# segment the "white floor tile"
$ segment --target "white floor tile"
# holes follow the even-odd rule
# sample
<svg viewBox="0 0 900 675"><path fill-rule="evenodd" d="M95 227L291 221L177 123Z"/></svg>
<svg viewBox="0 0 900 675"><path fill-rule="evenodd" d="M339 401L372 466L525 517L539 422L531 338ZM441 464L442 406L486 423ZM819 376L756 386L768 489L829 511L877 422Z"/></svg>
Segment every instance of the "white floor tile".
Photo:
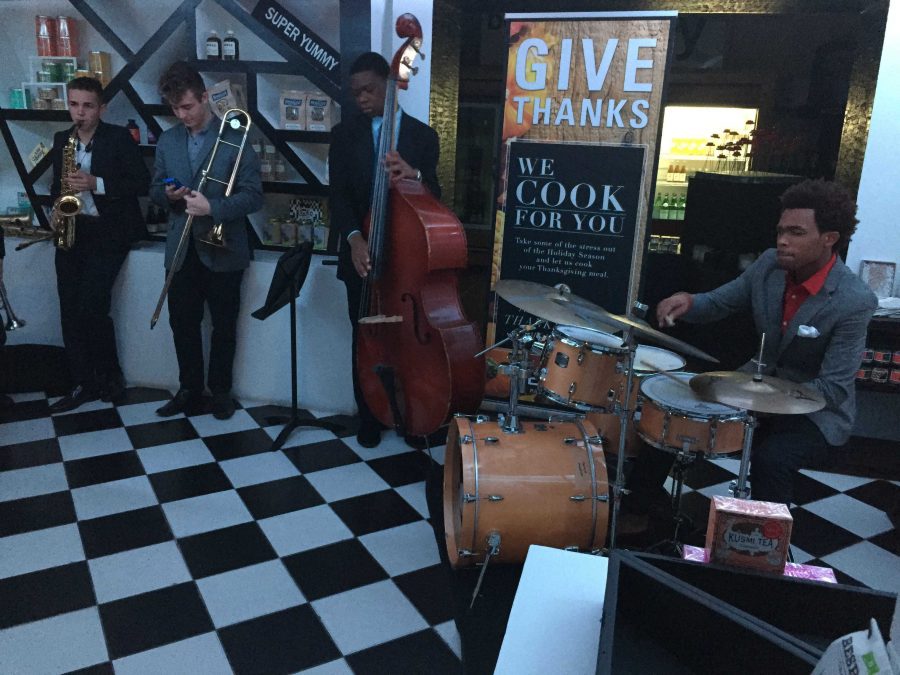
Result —
<svg viewBox="0 0 900 675"><path fill-rule="evenodd" d="M157 504L158 500L146 475L130 478L98 484L81 488L73 489L71 493L78 520L84 520L123 512Z"/></svg>
<svg viewBox="0 0 900 675"><path fill-rule="evenodd" d="M233 672L216 633L207 633L116 660L113 663L116 675L155 675L161 673L180 673L198 675L224 675Z"/></svg>
<svg viewBox="0 0 900 675"><path fill-rule="evenodd" d="M27 420L0 424L0 446L53 438L56 435L51 416Z"/></svg>
<svg viewBox="0 0 900 675"><path fill-rule="evenodd" d="M77 525L69 524L0 538L0 579L67 564L86 559Z"/></svg>
<svg viewBox="0 0 900 675"><path fill-rule="evenodd" d="M453 620L434 626L435 630L458 658L462 659L461 639L455 622Z"/></svg>
<svg viewBox="0 0 900 675"><path fill-rule="evenodd" d="M43 392L26 392L24 393L18 393L10 394L10 397L16 402L24 402L45 399L47 395Z"/></svg>
<svg viewBox="0 0 900 675"><path fill-rule="evenodd" d="M180 538L252 521L253 518L236 491L228 490L172 502L161 505L164 511L175 536Z"/></svg>
<svg viewBox="0 0 900 675"><path fill-rule="evenodd" d="M274 560L212 576L198 580L197 584L214 624L218 628L261 616L305 603L305 599L280 560Z"/></svg>
<svg viewBox="0 0 900 675"><path fill-rule="evenodd" d="M411 447L407 445L403 439L397 436L394 431L384 431L382 434L382 439L378 446L371 448L365 448L357 442L355 436L350 436L342 440L358 455L364 460L370 460L410 452Z"/></svg>
<svg viewBox="0 0 900 675"><path fill-rule="evenodd" d="M872 588L896 593L900 593L900 558L868 541L858 543L821 558L828 565L840 570Z"/></svg>
<svg viewBox="0 0 900 675"><path fill-rule="evenodd" d="M444 465L444 460L446 452L446 445L441 445L430 448L430 454L428 449L424 449L423 453L442 466Z"/></svg>
<svg viewBox="0 0 900 675"><path fill-rule="evenodd" d="M163 418L156 414L156 410L164 405L166 401L152 401L150 402L140 403L116 407L124 426L135 426L148 423L161 421Z"/></svg>
<svg viewBox="0 0 900 675"><path fill-rule="evenodd" d="M714 464L733 473L736 477L739 473L740 469L740 458L735 459L730 457L728 458L724 458L709 460Z"/></svg>
<svg viewBox="0 0 900 675"><path fill-rule="evenodd" d="M806 470L800 470L800 472L818 481L842 492L843 492L867 483L872 482L872 479L860 477L816 471Z"/></svg>
<svg viewBox="0 0 900 675"><path fill-rule="evenodd" d="M0 632L0 673L62 673L105 662L109 659L97 606L13 627Z"/></svg>
<svg viewBox="0 0 900 675"><path fill-rule="evenodd" d="M90 412L99 410L110 409L114 407L114 404L110 402L104 402L98 399L97 400L86 403L73 410L62 413L55 414L54 417L58 417L85 412ZM56 398L51 400L51 404L60 399Z"/></svg>
<svg viewBox="0 0 900 675"><path fill-rule="evenodd" d="M430 516L428 509L425 490L425 482L421 482L405 485L400 487L394 488L396 492L420 514L424 518L429 518Z"/></svg>
<svg viewBox="0 0 900 675"><path fill-rule="evenodd" d="M433 528L424 520L365 535L359 538L362 543L391 577L441 563Z"/></svg>
<svg viewBox="0 0 900 675"><path fill-rule="evenodd" d="M353 675L353 671L344 659L338 659L310 669L303 670L299 675Z"/></svg>
<svg viewBox="0 0 900 675"><path fill-rule="evenodd" d="M800 564L805 564L816 557L804 551L795 545L791 544L790 547L793 557L793 562Z"/></svg>
<svg viewBox="0 0 900 675"><path fill-rule="evenodd" d="M190 421L199 435L203 437L207 437L259 428L259 424L245 410L241 409L235 411L234 415L230 418L226 420L218 420L212 414L193 416L189 418Z"/></svg>
<svg viewBox="0 0 900 675"><path fill-rule="evenodd" d="M730 491L731 481L729 481L702 488L696 491L709 498L716 496L720 496L729 497L733 496Z"/></svg>
<svg viewBox="0 0 900 675"><path fill-rule="evenodd" d="M58 437L59 446L63 459L67 461L117 453L132 450L133 446L125 428L121 427Z"/></svg>
<svg viewBox="0 0 900 675"><path fill-rule="evenodd" d="M235 488L243 487L285 478L300 476L300 472L288 458L282 452L265 452L220 462L221 467Z"/></svg>
<svg viewBox="0 0 900 675"><path fill-rule="evenodd" d="M321 505L268 518L258 521L265 534L279 556L283 556L315 548L354 537L352 533L328 505Z"/></svg>
<svg viewBox="0 0 900 675"><path fill-rule="evenodd" d="M56 463L20 469L0 472L0 502L14 500L68 490L68 485L63 463Z"/></svg>
<svg viewBox="0 0 900 675"><path fill-rule="evenodd" d="M304 427L300 426L292 432L282 447L285 448L295 447L337 439L336 435L328 430L311 427ZM264 426L264 430L274 441L283 429L285 425Z"/></svg>
<svg viewBox="0 0 900 675"><path fill-rule="evenodd" d="M803 508L863 538L868 538L889 530L893 529L893 525L888 517L883 511L844 494L838 494L804 505Z"/></svg>
<svg viewBox="0 0 900 675"><path fill-rule="evenodd" d="M192 577L174 540L131 550L90 560L88 563L98 602L104 603L189 581Z"/></svg>
<svg viewBox="0 0 900 675"><path fill-rule="evenodd" d="M311 604L343 654L348 654L425 629L429 625L391 580L387 580L324 598Z"/></svg>
<svg viewBox="0 0 900 675"><path fill-rule="evenodd" d="M137 453L146 471L150 474L214 462L215 459L202 439L189 439L189 440L139 449Z"/></svg>
<svg viewBox="0 0 900 675"><path fill-rule="evenodd" d="M330 502L389 489L389 485L372 469L362 461L356 463L306 474L306 478L326 501Z"/></svg>

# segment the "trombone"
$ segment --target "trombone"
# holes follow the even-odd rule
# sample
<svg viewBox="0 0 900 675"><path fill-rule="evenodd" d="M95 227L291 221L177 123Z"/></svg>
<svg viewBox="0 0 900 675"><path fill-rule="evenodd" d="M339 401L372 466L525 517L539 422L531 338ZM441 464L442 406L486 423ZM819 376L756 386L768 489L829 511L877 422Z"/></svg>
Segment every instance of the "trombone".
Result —
<svg viewBox="0 0 900 675"><path fill-rule="evenodd" d="M249 113L239 108L231 108L223 114L217 138L206 167L202 171L202 176L196 191L202 192L209 180L226 186L225 197L230 195L239 169L240 163L251 126L251 119ZM163 287L151 320L151 330L156 326L175 272L179 269L187 252L188 238L191 234L194 215L189 215L186 220ZM209 175L221 143L238 149L231 173L227 181ZM216 223L204 237L197 238L200 242L222 248L226 247L223 223ZM223 138L227 127L242 133L239 143L228 141ZM243 125L240 121L241 115L245 121Z"/></svg>

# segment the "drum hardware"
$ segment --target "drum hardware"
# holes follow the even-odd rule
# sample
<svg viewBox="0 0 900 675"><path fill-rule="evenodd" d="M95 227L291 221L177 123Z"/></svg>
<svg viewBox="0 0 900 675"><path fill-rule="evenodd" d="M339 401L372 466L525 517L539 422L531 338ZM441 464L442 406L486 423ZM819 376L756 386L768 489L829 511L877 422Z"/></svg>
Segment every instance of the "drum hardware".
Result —
<svg viewBox="0 0 900 675"><path fill-rule="evenodd" d="M470 602L469 609L473 607L483 581L491 557L499 554L501 539L499 532L493 531L489 535L486 541L488 549L485 555L484 560L481 564L481 570Z"/></svg>
<svg viewBox="0 0 900 675"><path fill-rule="evenodd" d="M679 539L680 533L684 525L691 524L691 520L682 512L681 507L684 480L688 469L693 465L699 454L691 450L691 440L685 440L680 450L676 453L672 471L673 482L670 493L673 516L674 530L671 538L661 541L648 548L648 552L659 552L665 549L672 549L680 558L683 553L683 546Z"/></svg>
<svg viewBox="0 0 900 675"><path fill-rule="evenodd" d="M627 348L624 399L617 405L619 414L620 430L618 448L618 460L616 464L616 476L614 484L609 549L612 550L616 548L616 537L619 515L622 499L628 492L624 486L624 465L626 440L631 402L631 394L634 381L634 365L635 353L637 348L632 330L629 326L623 333L623 345Z"/></svg>
<svg viewBox="0 0 900 675"><path fill-rule="evenodd" d="M25 321L16 316L10 303L6 289L1 277L0 279L0 307L5 311L6 315L5 330L8 332L27 326Z"/></svg>

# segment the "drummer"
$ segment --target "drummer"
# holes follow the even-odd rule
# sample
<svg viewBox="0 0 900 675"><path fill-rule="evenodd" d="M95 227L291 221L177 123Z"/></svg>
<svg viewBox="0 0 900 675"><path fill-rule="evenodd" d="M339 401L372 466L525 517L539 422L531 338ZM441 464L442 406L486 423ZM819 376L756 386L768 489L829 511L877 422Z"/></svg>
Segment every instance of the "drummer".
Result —
<svg viewBox="0 0 900 675"><path fill-rule="evenodd" d="M855 377L865 343L867 327L877 305L877 297L835 254L846 247L857 226L856 203L848 191L837 183L809 179L791 187L781 195L782 212L777 227L776 248L767 250L736 279L705 294L676 293L658 303L656 314L660 327L672 326L677 319L696 324L715 321L738 312L751 310L758 334L765 333L764 373L816 388L826 400L826 408L808 415L787 414L761 418L753 439L750 482L752 499L791 504L796 470L818 466L827 459L829 449L847 443L855 417ZM628 482L633 494L623 503L635 513L647 508L653 485L659 486L675 455L656 452L665 465L662 473L651 457L639 460ZM752 360L740 369L755 372L757 364Z"/></svg>

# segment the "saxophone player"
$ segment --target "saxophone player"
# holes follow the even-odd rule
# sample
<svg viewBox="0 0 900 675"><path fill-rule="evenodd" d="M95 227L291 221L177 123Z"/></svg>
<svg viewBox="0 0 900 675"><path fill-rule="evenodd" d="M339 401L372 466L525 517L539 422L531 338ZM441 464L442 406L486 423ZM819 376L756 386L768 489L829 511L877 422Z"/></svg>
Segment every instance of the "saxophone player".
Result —
<svg viewBox="0 0 900 675"><path fill-rule="evenodd" d="M56 200L62 194L75 194L81 201L81 209L74 219L76 235L71 249L57 248L55 256L62 334L74 389L50 406L51 413L67 412L93 400L115 401L123 395L125 384L117 354L114 326L110 313L112 288L131 244L143 237L146 231L137 196L148 194L150 176L138 145L124 127L103 122L101 117L105 110L104 92L99 80L79 76L68 83L68 110L74 126L55 135L52 152L53 166L52 197ZM65 149L74 136L74 152Z"/></svg>

